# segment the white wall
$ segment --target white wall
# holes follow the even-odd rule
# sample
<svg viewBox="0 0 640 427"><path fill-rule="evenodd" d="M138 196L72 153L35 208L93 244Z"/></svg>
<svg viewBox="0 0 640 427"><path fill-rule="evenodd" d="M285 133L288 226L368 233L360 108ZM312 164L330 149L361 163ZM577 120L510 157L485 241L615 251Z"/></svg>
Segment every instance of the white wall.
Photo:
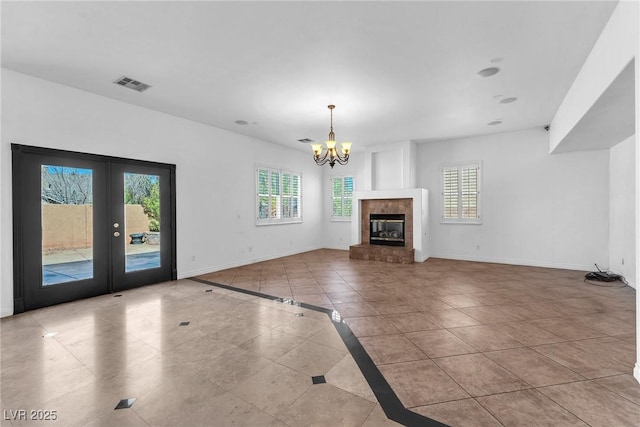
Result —
<svg viewBox="0 0 640 427"><path fill-rule="evenodd" d="M542 128L468 138L418 144L418 174L419 186L430 190L430 256L459 259L588 270L592 270L594 262L608 266L609 254L609 150L550 155L548 134ZM483 224L440 224L440 170L441 164L482 161L481 213Z"/></svg>
<svg viewBox="0 0 640 427"><path fill-rule="evenodd" d="M179 278L322 247L323 204L322 199L323 172L305 153L243 136L206 125L123 103L89 93L2 69L2 138L1 237L1 315L11 314L13 305L11 198L11 143L55 148L176 164L177 188L177 265ZM297 171L303 173L303 224L257 226L255 222L255 164Z"/></svg>
<svg viewBox="0 0 640 427"><path fill-rule="evenodd" d="M372 153L371 159L372 169L372 190L384 190L399 189L403 188L403 173L405 172L402 167L402 151L397 150L391 151L383 151Z"/></svg>
<svg viewBox="0 0 640 427"><path fill-rule="evenodd" d="M412 141L395 142L366 146L364 156L364 191L379 190L402 189L416 188L416 177L417 177L415 165L416 147L416 143Z"/></svg>
<svg viewBox="0 0 640 427"><path fill-rule="evenodd" d="M551 122L549 150L553 152L583 117L627 65L636 57L638 49L639 5L638 1L620 1L568 92Z"/></svg>
<svg viewBox="0 0 640 427"><path fill-rule="evenodd" d="M636 233L635 212L635 135L612 147L610 151L610 222L609 239L610 257L609 269L615 273L623 275L629 284L636 288L636 276L635 237Z"/></svg>

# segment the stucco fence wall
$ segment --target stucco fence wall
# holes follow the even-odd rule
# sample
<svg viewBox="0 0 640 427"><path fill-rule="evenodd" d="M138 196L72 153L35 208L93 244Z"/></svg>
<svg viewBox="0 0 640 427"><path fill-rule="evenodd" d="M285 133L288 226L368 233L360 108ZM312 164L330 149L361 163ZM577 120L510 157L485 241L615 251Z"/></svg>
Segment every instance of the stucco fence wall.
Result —
<svg viewBox="0 0 640 427"><path fill-rule="evenodd" d="M43 250L68 249L74 249L87 248L93 246L93 205L65 205L43 204L42 212ZM125 207L125 217L124 232L128 243L130 233L149 232L149 217L144 213L142 205L127 205ZM119 229L122 234L122 223Z"/></svg>

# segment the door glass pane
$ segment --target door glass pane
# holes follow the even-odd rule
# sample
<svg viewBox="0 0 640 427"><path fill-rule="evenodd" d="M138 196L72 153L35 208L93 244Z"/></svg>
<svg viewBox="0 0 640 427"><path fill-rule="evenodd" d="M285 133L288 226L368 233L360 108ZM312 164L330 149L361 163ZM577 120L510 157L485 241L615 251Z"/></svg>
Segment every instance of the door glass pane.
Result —
<svg viewBox="0 0 640 427"><path fill-rule="evenodd" d="M161 232L160 217L160 177L155 175L124 173L124 216L125 220L123 239L125 246L125 272L130 272L160 267Z"/></svg>
<svg viewBox="0 0 640 427"><path fill-rule="evenodd" d="M51 165L41 165L42 266L42 282L45 286L92 278L94 273L93 258L93 205L92 170Z"/></svg>

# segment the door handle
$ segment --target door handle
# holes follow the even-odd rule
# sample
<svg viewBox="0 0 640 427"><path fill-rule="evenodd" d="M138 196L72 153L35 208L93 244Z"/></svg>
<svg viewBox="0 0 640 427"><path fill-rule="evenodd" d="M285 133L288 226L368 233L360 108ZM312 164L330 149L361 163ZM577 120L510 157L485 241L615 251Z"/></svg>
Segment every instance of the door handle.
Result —
<svg viewBox="0 0 640 427"><path fill-rule="evenodd" d="M121 234L117 231L116 231L113 233L114 237L119 237L120 235Z"/></svg>

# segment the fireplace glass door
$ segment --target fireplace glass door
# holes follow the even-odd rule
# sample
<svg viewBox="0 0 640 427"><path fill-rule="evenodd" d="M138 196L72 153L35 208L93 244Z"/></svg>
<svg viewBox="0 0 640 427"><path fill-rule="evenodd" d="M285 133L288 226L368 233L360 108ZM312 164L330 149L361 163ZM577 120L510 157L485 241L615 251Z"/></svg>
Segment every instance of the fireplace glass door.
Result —
<svg viewBox="0 0 640 427"><path fill-rule="evenodd" d="M370 214L370 244L374 245L405 246L405 238L404 234L405 224L405 214Z"/></svg>

